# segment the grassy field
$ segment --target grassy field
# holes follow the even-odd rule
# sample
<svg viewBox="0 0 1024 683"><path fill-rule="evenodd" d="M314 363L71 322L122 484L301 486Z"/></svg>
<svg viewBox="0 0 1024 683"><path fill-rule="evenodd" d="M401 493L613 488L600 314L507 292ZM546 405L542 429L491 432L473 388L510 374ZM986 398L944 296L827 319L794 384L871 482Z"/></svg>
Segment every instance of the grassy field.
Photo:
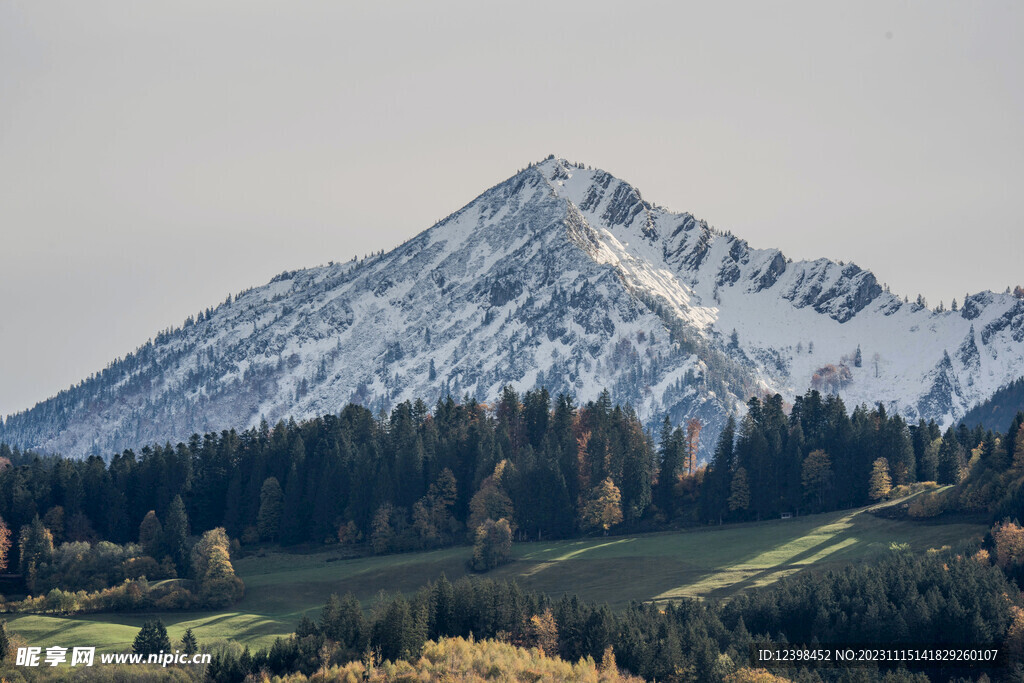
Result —
<svg viewBox="0 0 1024 683"><path fill-rule="evenodd" d="M986 528L972 523L932 524L881 519L862 509L765 522L623 537L517 544L514 550L516 561L487 575L497 579L515 579L522 587L556 596L572 592L585 599L621 606L633 600L660 601L689 596L726 598L748 588L767 585L796 571L865 559L888 552L891 543L907 543L918 552L981 536ZM268 645L275 636L290 633L303 613L315 614L330 594L352 592L369 606L380 591L409 592L444 573L452 580L465 574L468 546L435 551L343 560L336 549L307 555L272 552L240 559L234 565L246 584L246 597L229 611L216 613L164 613L159 615L175 640L190 626L202 643L225 638L256 646ZM17 616L9 619L10 626L34 645L94 645L109 651L126 651L140 626L150 615L98 614L77 617Z"/></svg>

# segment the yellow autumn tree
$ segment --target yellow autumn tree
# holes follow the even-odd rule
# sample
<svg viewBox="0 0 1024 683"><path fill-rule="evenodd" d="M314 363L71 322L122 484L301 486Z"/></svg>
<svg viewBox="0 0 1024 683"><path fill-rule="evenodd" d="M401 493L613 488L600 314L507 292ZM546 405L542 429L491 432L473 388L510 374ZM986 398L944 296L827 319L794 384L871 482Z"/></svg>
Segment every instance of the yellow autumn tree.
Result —
<svg viewBox="0 0 1024 683"><path fill-rule="evenodd" d="M228 536L223 528L215 528L204 533L192 550L192 565L193 577L197 585L198 598L203 605L213 607L223 607L232 604L241 598L244 591L244 584L235 574L230 558Z"/></svg>
<svg viewBox="0 0 1024 683"><path fill-rule="evenodd" d="M543 613L532 616L527 623L526 632L529 645L535 647L548 656L558 656L558 632L556 622L550 609L545 609Z"/></svg>
<svg viewBox="0 0 1024 683"><path fill-rule="evenodd" d="M872 500L880 500L886 498L889 494L891 490L891 480L888 461L884 458L879 458L874 461L869 482L869 495Z"/></svg>
<svg viewBox="0 0 1024 683"><path fill-rule="evenodd" d="M582 524L585 528L602 530L606 533L612 527L622 522L621 498L621 492L609 476L592 490L589 499L582 512Z"/></svg>
<svg viewBox="0 0 1024 683"><path fill-rule="evenodd" d="M995 542L996 552L996 564L1004 570L1018 566L1024 562L1024 528L1013 522L1008 521L994 526L992 530L992 535Z"/></svg>

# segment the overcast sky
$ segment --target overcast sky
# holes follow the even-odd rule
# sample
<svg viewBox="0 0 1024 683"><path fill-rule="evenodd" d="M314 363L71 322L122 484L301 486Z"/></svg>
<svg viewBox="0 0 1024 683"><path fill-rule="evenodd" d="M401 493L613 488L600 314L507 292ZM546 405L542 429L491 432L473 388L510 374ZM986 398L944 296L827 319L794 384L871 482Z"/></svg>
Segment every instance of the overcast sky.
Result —
<svg viewBox="0 0 1024 683"><path fill-rule="evenodd" d="M229 293L264 283L277 272L392 248L528 164L554 154L608 170L638 187L652 202L702 217L760 247L779 247L792 257L856 261L903 295L925 294L931 304L1024 281L1021 200L1024 177L1024 3L1018 2L594 2L279 2L0 0L0 415L22 410L79 380Z"/></svg>

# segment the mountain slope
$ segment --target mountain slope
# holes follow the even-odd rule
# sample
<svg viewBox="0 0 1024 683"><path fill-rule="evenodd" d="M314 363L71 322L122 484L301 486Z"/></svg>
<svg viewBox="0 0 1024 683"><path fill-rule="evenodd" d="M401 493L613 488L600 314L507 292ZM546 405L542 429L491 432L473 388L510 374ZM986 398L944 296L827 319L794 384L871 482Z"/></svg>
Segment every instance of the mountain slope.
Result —
<svg viewBox="0 0 1024 683"><path fill-rule="evenodd" d="M1000 389L982 403L969 410L960 421L971 428L981 425L987 429L991 429L1003 431L1007 429L1018 413L1024 411L1024 376Z"/></svg>
<svg viewBox="0 0 1024 683"><path fill-rule="evenodd" d="M80 384L4 421L0 441L75 455L109 452L155 440L187 438L191 433L334 412L349 400L384 409L403 399L469 395L487 401L507 382L521 390L541 385L589 401L607 387L616 401L631 402L646 419L699 417L708 425L703 444L711 443L725 417L753 393L778 390L789 398L813 384L839 392L850 402L883 400L908 416L952 421L1024 370L1024 301L987 292L970 298L959 313L935 313L884 292L869 271L828 261L792 262L777 250L758 250L688 214L677 214L646 202L635 188L607 173L549 158L485 192L464 208L389 253L362 261L286 273L190 320ZM851 360L859 344L863 363L857 368Z"/></svg>

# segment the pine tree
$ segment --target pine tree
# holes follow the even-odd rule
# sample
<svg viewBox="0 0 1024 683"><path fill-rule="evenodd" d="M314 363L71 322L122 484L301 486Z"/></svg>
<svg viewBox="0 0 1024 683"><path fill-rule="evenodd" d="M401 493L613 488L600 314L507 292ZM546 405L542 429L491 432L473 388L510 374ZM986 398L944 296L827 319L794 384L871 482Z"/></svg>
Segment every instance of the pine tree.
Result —
<svg viewBox="0 0 1024 683"><path fill-rule="evenodd" d="M735 422L734 416L730 415L724 428L721 433L711 462L705 475L704 484L702 491L706 519L721 519L728 508L728 500L730 493L734 458Z"/></svg>
<svg viewBox="0 0 1024 683"><path fill-rule="evenodd" d="M181 648L183 653L187 655L195 655L199 650L198 642L191 628L188 628L183 635L181 642Z"/></svg>
<svg viewBox="0 0 1024 683"><path fill-rule="evenodd" d="M36 589L35 583L38 569L42 564L50 561L54 551L52 535L45 527L37 514L31 524L23 526L19 535L19 568L30 591Z"/></svg>
<svg viewBox="0 0 1024 683"><path fill-rule="evenodd" d="M260 504L257 517L257 530L261 539L272 541L277 540L280 531L284 500L284 494L276 477L268 477L263 483L260 494Z"/></svg>
<svg viewBox="0 0 1024 683"><path fill-rule="evenodd" d="M656 493L656 503L669 520L674 516L674 487L678 479L678 474L682 465L682 455L678 438L677 439L668 416L666 416L662 424L660 450L661 467L658 476L658 483Z"/></svg>
<svg viewBox="0 0 1024 683"><path fill-rule="evenodd" d="M750 491L746 469L740 466L733 475L730 488L730 494L728 500L728 507L731 512L741 512L747 510L750 504Z"/></svg>
<svg viewBox="0 0 1024 683"><path fill-rule="evenodd" d="M391 523L392 507L389 503L385 503L378 508L373 517L370 540L372 549L378 554L385 553L391 550L394 533Z"/></svg>
<svg viewBox="0 0 1024 683"><path fill-rule="evenodd" d="M172 652L172 646L166 628L160 619L155 619L144 623L134 640L132 649L135 654L143 655L158 654L162 652Z"/></svg>
<svg viewBox="0 0 1024 683"><path fill-rule="evenodd" d="M815 506L819 510L824 509L827 495L831 489L833 475L831 459L825 451L818 449L811 452L804 461L801 474L801 480L805 495Z"/></svg>
<svg viewBox="0 0 1024 683"><path fill-rule="evenodd" d="M140 525L139 532L139 541L148 555L155 558L159 556L160 551L163 546L163 531L162 526L154 510L149 510Z"/></svg>
<svg viewBox="0 0 1024 683"><path fill-rule="evenodd" d="M180 495L176 495L169 508L164 529L164 540L166 552L174 561L180 576L184 576L188 568L188 538L190 534L188 515Z"/></svg>
<svg viewBox="0 0 1024 683"><path fill-rule="evenodd" d="M6 620L0 622L0 662L7 661L10 654L10 642L7 630L7 623Z"/></svg>
<svg viewBox="0 0 1024 683"><path fill-rule="evenodd" d="M862 367L862 353L860 345L858 345L854 355L854 366L858 368Z"/></svg>

